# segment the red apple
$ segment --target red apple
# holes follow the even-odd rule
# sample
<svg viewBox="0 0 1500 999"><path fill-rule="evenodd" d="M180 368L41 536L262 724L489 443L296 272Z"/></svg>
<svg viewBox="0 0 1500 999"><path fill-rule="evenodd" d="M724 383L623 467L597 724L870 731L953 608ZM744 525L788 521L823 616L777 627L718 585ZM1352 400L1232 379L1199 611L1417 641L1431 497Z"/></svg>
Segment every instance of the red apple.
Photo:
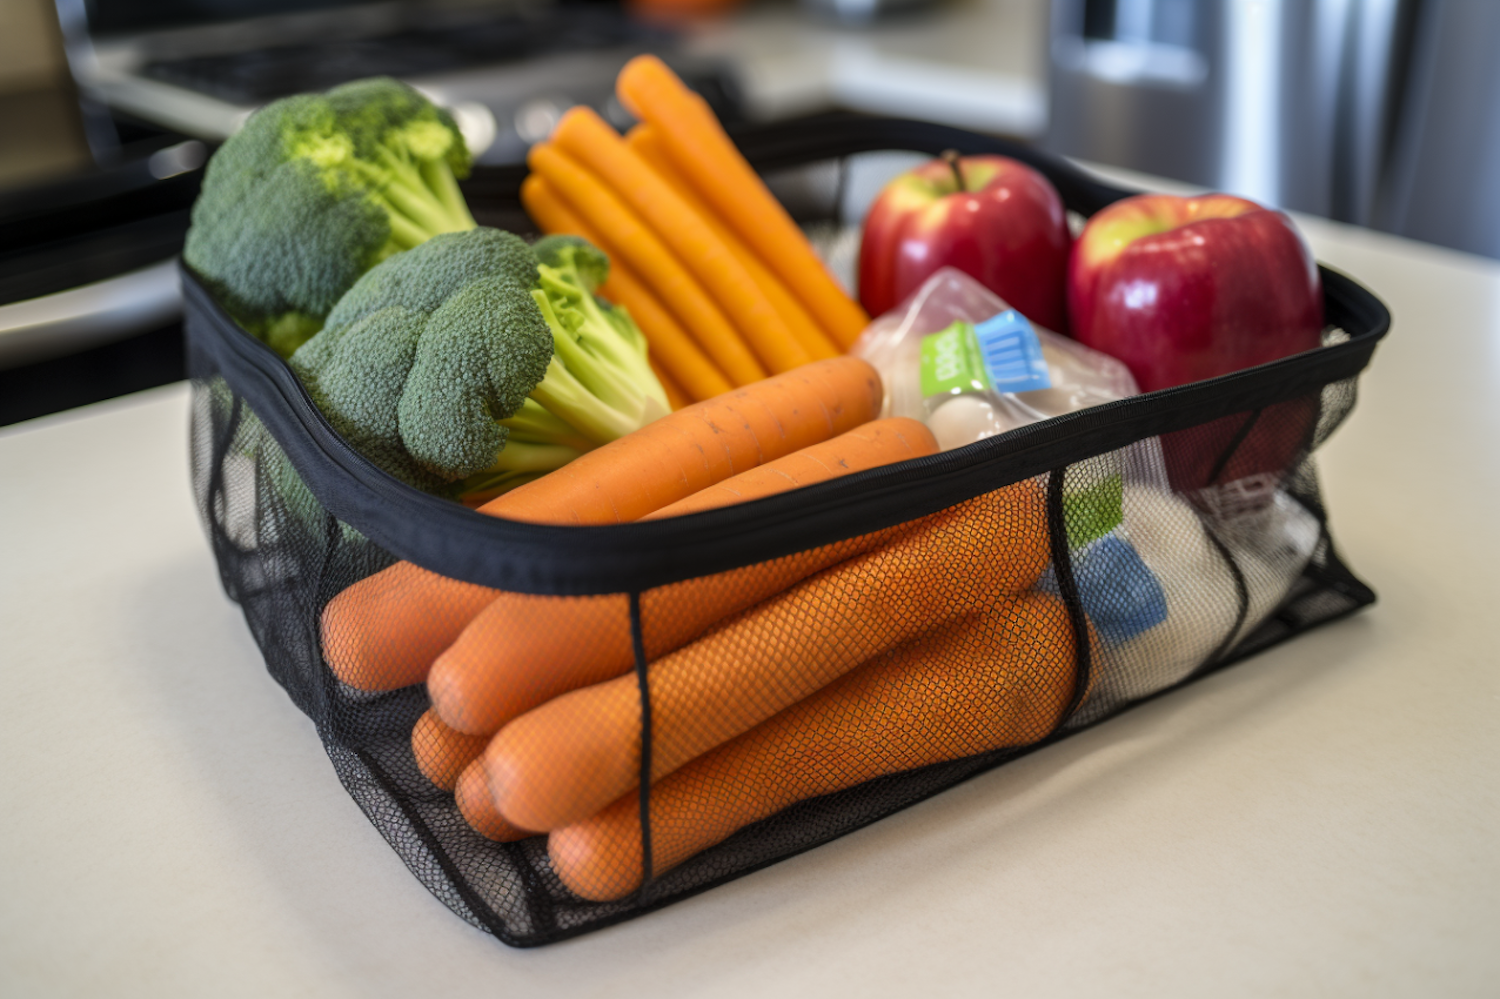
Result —
<svg viewBox="0 0 1500 999"><path fill-rule="evenodd" d="M1073 250L1068 274L1068 300L1072 335L1081 342L1117 357L1130 368L1143 392L1209 378L1317 347L1322 330L1322 299L1317 267L1308 248L1286 215L1230 195L1213 194L1190 198L1146 194L1122 200L1094 215Z"/></svg>
<svg viewBox="0 0 1500 999"><path fill-rule="evenodd" d="M1287 216L1238 197L1214 193L1193 198L1145 194L1120 201L1093 216L1074 248L1069 269L1068 296L1072 335L1081 342L1117 357L1129 367L1144 392L1217 376L1318 347L1324 322L1317 264ZM1307 397L1249 413L1236 414L1195 429L1162 436L1162 443L1173 488L1186 492L1252 475L1283 475L1308 447L1319 409L1317 397Z"/></svg>
<svg viewBox="0 0 1500 999"><path fill-rule="evenodd" d="M1061 197L1043 175L1023 163L998 155L960 157L951 153L892 180L875 200L865 221L860 258L859 288L861 303L872 317L895 307L941 266L955 266L985 285L1034 322L1054 330L1066 329L1065 282L1071 238Z"/></svg>

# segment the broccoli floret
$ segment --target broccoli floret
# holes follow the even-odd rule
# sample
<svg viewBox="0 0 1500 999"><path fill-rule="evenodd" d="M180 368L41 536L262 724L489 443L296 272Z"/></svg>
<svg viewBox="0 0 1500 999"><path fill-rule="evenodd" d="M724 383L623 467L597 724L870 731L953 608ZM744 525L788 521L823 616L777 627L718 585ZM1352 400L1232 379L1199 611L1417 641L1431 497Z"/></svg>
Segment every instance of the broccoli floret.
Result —
<svg viewBox="0 0 1500 999"><path fill-rule="evenodd" d="M646 364L639 332L625 338L603 313L574 267L539 266L531 249L517 237L491 228L441 235L375 266L337 303L322 330L291 356L291 365L339 433L375 463L420 489L452 495L492 495L561 466L580 454L631 431L668 411L663 390ZM585 244L568 252L581 259L597 251Z"/></svg>
<svg viewBox="0 0 1500 999"><path fill-rule="evenodd" d="M452 118L407 85L384 77L339 86L327 93L292 96L263 107L217 151L208 165L183 257L241 324L287 356L318 329L337 301L372 265L441 233L468 230L475 226L456 181L467 174L472 160Z"/></svg>
<svg viewBox="0 0 1500 999"><path fill-rule="evenodd" d="M609 258L591 243L574 236L559 235L542 238L532 247L539 261L537 287L533 294L552 328L556 345L568 370L603 402L620 413L648 412L660 415L670 411L670 404L647 360L647 341L625 309L600 300L593 292L608 278Z"/></svg>

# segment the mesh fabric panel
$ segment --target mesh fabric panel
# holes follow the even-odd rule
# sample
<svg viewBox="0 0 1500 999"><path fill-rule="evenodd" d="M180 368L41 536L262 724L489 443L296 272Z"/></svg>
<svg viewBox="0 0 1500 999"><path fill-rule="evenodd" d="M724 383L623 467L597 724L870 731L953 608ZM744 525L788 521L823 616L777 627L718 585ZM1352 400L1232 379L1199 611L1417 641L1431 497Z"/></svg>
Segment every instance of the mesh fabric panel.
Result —
<svg viewBox="0 0 1500 999"><path fill-rule="evenodd" d="M630 595L551 596L500 591L413 569L322 509L265 427L201 352L192 352L194 483L228 594L240 603L273 675L316 724L344 786L421 881L461 917L515 945L543 944L640 913L835 838L1058 736L1352 609L1372 598L1333 553L1309 452L1346 415L1355 395L1348 381L1282 404L1109 451L879 532ZM472 651L453 685L459 701L500 705L480 723L434 707L423 679L434 658L468 643ZM573 795L578 803L550 817L551 842L495 811L528 795L552 807ZM393 584L327 626L336 597L389 577ZM334 670L352 650L383 669L403 658L410 675ZM540 741L491 738L498 728L525 716ZM403 606L400 629L376 612ZM639 779L648 766L654 780L643 796ZM432 631L426 650L409 633Z"/></svg>
<svg viewBox="0 0 1500 999"><path fill-rule="evenodd" d="M320 423L288 370L186 280L194 489L228 595L239 603L272 675L315 724L343 785L416 876L457 915L517 947L545 944L633 917L828 841L1155 695L1370 603L1375 597L1337 557L1311 456L1351 411L1357 374L1389 320L1380 304L1346 278L1323 271L1329 348L1230 376L1062 418L951 452L730 510L623 528L649 544L587 529L549 533L500 524L387 480ZM1032 163L1085 215L1124 195L1021 146L923 123L846 118L741 134L742 148L760 170L883 148L1004 153ZM477 217L519 219L519 171L476 172L466 191Z"/></svg>

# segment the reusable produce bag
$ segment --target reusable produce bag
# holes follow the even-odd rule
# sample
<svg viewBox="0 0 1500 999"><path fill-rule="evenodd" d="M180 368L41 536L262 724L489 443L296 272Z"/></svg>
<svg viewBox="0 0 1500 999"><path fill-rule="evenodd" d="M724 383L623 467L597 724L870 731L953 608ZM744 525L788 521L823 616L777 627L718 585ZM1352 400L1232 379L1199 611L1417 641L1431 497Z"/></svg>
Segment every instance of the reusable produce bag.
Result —
<svg viewBox="0 0 1500 999"><path fill-rule="evenodd" d="M192 459L195 492L228 594L240 604L272 674L315 723L344 786L421 881L458 915L514 946L546 944L636 916L835 838L1088 724L1374 601L1374 594L1343 565L1332 542L1311 456L1351 411L1358 376L1390 323L1383 305L1349 278L1324 269L1325 347L1259 367L1054 418L952 450L746 504L679 518L608 527L571 528L501 521L403 485L339 440L281 358L236 325L190 274L184 274L189 365L193 380ZM491 826L481 835L443 787L489 738L446 736L453 758L415 756L412 729L431 736L428 686L385 665L431 658L482 617L488 643L531 668L524 683L477 680L488 715L470 719L478 732L536 706L497 764L511 817L558 829L550 837ZM1048 174L1072 210L1086 215L1125 195L1028 148L935 125L848 117L741 132L736 138L756 168L768 171L881 149L1011 154ZM520 170L478 171L465 192L480 222L528 232L517 198Z"/></svg>

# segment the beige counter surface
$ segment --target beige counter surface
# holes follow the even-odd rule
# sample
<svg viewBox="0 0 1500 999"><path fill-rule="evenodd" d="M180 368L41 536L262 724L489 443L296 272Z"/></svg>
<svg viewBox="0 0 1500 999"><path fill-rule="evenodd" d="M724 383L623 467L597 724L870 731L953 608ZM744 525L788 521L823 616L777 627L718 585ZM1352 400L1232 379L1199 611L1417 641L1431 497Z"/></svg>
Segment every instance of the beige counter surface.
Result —
<svg viewBox="0 0 1500 999"><path fill-rule="evenodd" d="M237 608L225 598L189 496L186 389L177 386L0 431L0 996L608 996L825 997L840 996L1492 996L1500 971L1500 661L1494 627L1500 584L1500 264L1325 223L1306 224L1319 257L1377 290L1395 313L1395 332L1378 351L1352 418L1322 453L1322 474L1335 535L1351 566L1381 594L1379 604L811 852L633 922L538 951L514 952L454 917L410 875L340 787L313 729L268 676Z"/></svg>

